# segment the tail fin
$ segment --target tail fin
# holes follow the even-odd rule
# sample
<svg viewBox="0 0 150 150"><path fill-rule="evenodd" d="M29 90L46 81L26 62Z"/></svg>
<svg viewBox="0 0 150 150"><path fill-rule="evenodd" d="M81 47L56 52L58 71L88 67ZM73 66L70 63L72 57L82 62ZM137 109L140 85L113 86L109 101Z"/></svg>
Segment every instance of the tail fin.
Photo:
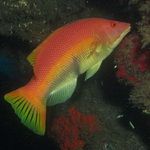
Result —
<svg viewBox="0 0 150 150"><path fill-rule="evenodd" d="M4 98L8 103L10 103L13 108L15 112L21 120L22 123L29 128L35 133L40 135L44 135L45 131L46 113L46 108L44 104L42 104L42 101L35 95L37 94L33 94L33 91L29 90L26 89L28 88L22 87L5 95Z"/></svg>

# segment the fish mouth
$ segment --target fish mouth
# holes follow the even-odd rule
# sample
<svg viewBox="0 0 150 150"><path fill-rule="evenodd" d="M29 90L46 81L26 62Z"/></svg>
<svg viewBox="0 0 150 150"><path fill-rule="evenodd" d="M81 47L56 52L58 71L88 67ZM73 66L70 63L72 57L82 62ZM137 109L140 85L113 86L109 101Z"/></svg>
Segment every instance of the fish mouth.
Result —
<svg viewBox="0 0 150 150"><path fill-rule="evenodd" d="M129 26L125 31L121 33L121 34L114 42L112 47L113 49L118 46L118 45L126 35L130 32L131 28L131 26Z"/></svg>
<svg viewBox="0 0 150 150"><path fill-rule="evenodd" d="M119 39L121 39L121 40L130 32L131 28L131 26L130 26L120 35Z"/></svg>

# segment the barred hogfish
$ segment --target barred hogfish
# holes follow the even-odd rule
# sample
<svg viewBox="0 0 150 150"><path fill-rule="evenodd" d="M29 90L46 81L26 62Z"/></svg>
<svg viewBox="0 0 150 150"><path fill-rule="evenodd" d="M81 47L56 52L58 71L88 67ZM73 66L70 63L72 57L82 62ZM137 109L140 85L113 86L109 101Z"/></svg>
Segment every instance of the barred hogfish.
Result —
<svg viewBox="0 0 150 150"><path fill-rule="evenodd" d="M36 48L33 51L27 58L33 67L34 71L34 74L30 81L24 86L9 93L4 96L4 99L11 104L15 112L21 120L22 123L33 131L37 134L42 135L45 133L46 123L46 106L51 106L60 103L64 102L71 97L76 87L77 81L79 75L85 73L85 80L86 80L93 76L97 72L100 67L102 62L113 50L120 42L130 30L130 24L116 21L99 18L88 18L79 20L61 27L55 31L50 35Z"/></svg>

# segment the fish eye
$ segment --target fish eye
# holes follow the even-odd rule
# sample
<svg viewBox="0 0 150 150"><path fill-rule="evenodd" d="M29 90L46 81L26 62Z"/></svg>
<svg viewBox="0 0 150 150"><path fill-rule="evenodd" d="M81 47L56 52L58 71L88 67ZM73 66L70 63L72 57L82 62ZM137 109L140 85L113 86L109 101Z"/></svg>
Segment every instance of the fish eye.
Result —
<svg viewBox="0 0 150 150"><path fill-rule="evenodd" d="M113 21L111 24L111 27L115 27L116 25L115 21L114 23Z"/></svg>

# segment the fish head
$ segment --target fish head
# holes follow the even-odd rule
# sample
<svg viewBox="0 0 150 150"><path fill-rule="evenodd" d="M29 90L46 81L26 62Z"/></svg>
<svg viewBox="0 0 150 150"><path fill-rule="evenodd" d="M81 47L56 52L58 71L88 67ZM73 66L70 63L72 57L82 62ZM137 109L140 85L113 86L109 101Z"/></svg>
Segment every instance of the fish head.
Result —
<svg viewBox="0 0 150 150"><path fill-rule="evenodd" d="M127 23L111 20L102 20L100 24L99 33L99 37L101 37L100 39L102 44L103 50L104 51L105 51L106 56L104 57L106 57L112 52L114 48L118 46L118 45L121 41L127 34L130 30L130 28L131 28L129 23Z"/></svg>

